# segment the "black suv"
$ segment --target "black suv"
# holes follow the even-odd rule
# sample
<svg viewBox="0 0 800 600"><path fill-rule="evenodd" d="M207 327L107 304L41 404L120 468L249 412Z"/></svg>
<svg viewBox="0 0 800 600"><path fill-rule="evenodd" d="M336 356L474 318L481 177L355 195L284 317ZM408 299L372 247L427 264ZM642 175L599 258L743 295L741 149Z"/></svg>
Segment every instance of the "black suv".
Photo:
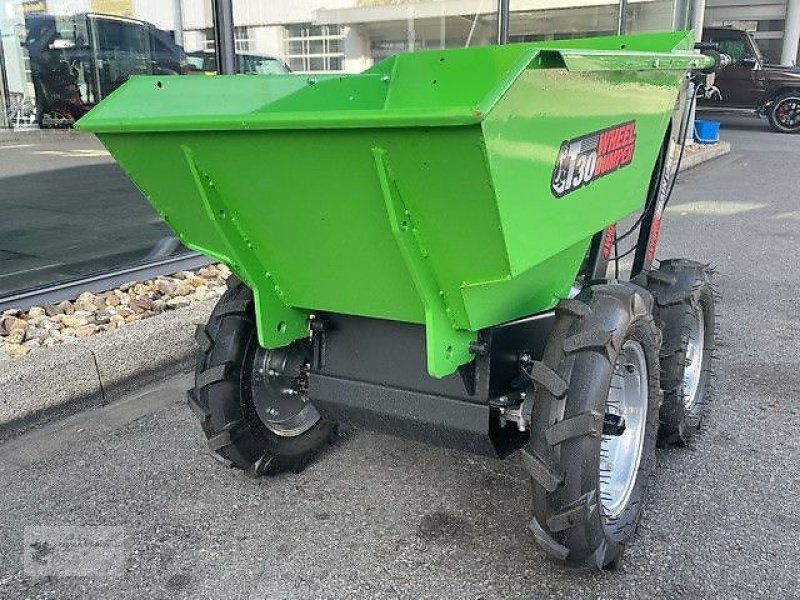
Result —
<svg viewBox="0 0 800 600"><path fill-rule="evenodd" d="M748 32L727 27L703 29L703 41L718 43L720 52L732 56L733 64L717 73L715 84L719 92L698 101L699 105L704 108L749 109L755 110L759 116L766 116L772 128L778 132L789 133L800 131L800 68L768 64L761 53L755 40Z"/></svg>

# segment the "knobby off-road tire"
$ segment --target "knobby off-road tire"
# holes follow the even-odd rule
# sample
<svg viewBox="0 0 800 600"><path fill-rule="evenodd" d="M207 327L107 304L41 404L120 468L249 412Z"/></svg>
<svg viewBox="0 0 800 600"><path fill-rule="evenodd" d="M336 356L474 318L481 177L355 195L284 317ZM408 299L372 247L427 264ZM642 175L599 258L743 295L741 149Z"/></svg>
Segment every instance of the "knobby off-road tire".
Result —
<svg viewBox="0 0 800 600"><path fill-rule="evenodd" d="M197 327L195 338L200 347L195 370L195 386L187 392L189 405L199 417L211 451L224 464L238 467L253 476L279 473L286 470L300 472L319 448L332 439L334 425L321 419L297 435L276 435L260 418L254 402L254 388L253 363L260 346L257 342L252 292L233 275L228 281L228 289L214 309L206 325Z"/></svg>
<svg viewBox="0 0 800 600"><path fill-rule="evenodd" d="M644 289L629 283L608 283L589 286L574 299L562 301L556 309L556 321L541 362L534 363L531 373L534 384L531 442L523 451L523 460L533 478L533 517L530 526L536 541L549 555L575 566L587 566L607 569L616 567L626 543L636 529L654 459L660 401L658 354L662 338L652 315L652 296ZM615 494L616 505L609 502L609 483L613 470L601 472L601 464L608 466L608 445L627 434L636 436L631 446L642 451L638 460L629 464L625 495ZM633 380L639 399L624 406L632 425L618 437L605 434L604 416L617 410L608 402L619 397L614 390L631 390ZM624 452L618 455L621 462L633 455ZM635 414L639 426L632 428Z"/></svg>
<svg viewBox="0 0 800 600"><path fill-rule="evenodd" d="M775 98L767 113L768 120L771 127L774 131L782 133L797 133L800 129L800 90L785 93Z"/></svg>
<svg viewBox="0 0 800 600"><path fill-rule="evenodd" d="M661 385L664 395L660 416L660 428L659 437L662 443L687 445L701 428L713 395L714 363L716 359L716 291L713 281L713 271L709 266L685 259L661 260L660 267L647 273L647 286L655 300L654 316L663 336L661 355Z"/></svg>

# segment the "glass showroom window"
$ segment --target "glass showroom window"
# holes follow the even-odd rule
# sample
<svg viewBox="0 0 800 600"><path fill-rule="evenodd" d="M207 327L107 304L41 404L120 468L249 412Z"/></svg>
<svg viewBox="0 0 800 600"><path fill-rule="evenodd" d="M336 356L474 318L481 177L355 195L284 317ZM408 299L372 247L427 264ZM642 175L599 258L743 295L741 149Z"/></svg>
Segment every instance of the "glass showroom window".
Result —
<svg viewBox="0 0 800 600"><path fill-rule="evenodd" d="M343 67L343 45L344 35L342 27L338 25L328 25L295 24L285 27L285 55L289 66L293 71L310 72L341 71Z"/></svg>
<svg viewBox="0 0 800 600"><path fill-rule="evenodd" d="M154 0L53 0L44 1L0 0L0 107L0 209L5 217L0 220L0 303L36 293L36 289L77 286L90 279L99 283L112 272L128 280L138 277L135 273L148 269L178 270L201 260L179 242L94 136L73 131L73 124L133 75L193 76L205 70L201 31L212 26L205 1L185 2ZM48 136L36 135L37 129L51 130Z"/></svg>
<svg viewBox="0 0 800 600"><path fill-rule="evenodd" d="M691 4L689 0L649 0L645 1L629 2L626 7L625 33L636 33L652 31L677 30L689 29L692 25L690 21L690 8Z"/></svg>
<svg viewBox="0 0 800 600"><path fill-rule="evenodd" d="M667 31L687 28L689 0L628 0L623 6L625 13L621 20L620 3L615 1L601 1L588 5L570 0L547 4L547 8L542 8L542 1L511 0L510 42L526 42L631 33L650 31Z"/></svg>
<svg viewBox="0 0 800 600"><path fill-rule="evenodd" d="M248 27L240 27L236 26L234 30L235 49L238 54L240 52L244 53L249 52L253 49L254 41L252 38L252 30Z"/></svg>
<svg viewBox="0 0 800 600"><path fill-rule="evenodd" d="M426 49L483 45L493 43L497 36L496 0L465 0L457 2L450 0L294 0L290 2L262 2L258 0L233 0L235 26L250 28L253 42L250 53L261 57L266 56L283 61L293 71L305 73L328 72L360 72L394 53Z"/></svg>
<svg viewBox="0 0 800 600"><path fill-rule="evenodd" d="M199 31L202 40L201 43L201 47L203 51L210 52L215 52L215 47L214 28L206 28Z"/></svg>

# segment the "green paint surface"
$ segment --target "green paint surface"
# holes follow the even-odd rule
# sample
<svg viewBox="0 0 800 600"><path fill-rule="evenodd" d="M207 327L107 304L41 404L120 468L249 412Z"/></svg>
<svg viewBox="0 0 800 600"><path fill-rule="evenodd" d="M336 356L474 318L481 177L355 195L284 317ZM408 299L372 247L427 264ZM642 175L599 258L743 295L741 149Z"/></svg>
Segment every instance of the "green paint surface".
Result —
<svg viewBox="0 0 800 600"><path fill-rule="evenodd" d="M707 66L707 59L691 52L691 36L671 33L398 54L357 75L302 76L134 77L78 122L77 128L95 133L175 233L188 246L225 263L255 291L259 340L264 347L279 347L307 334L307 317L313 312L325 311L426 324L428 372L441 378L470 360L469 344L482 328L549 309L569 291L593 233L640 208L685 70ZM636 147L633 163L558 200L549 186L561 142L633 119L636 123Z"/></svg>

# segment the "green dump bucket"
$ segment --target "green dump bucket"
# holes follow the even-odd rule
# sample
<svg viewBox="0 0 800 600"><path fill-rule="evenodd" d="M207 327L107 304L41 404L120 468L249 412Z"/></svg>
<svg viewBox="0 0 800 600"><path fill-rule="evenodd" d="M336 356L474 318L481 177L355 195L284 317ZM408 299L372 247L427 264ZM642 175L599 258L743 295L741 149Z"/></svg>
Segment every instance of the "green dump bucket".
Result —
<svg viewBox="0 0 800 600"><path fill-rule="evenodd" d="M185 245L226 263L254 290L260 344L275 348L307 335L309 314L323 311L426 324L428 371L443 377L471 359L468 346L482 328L549 309L569 291L593 234L641 207L685 71L707 65L709 59L693 53L691 35L672 33L419 52L392 56L359 75L293 75L194 77L134 77L78 122L77 128L95 133Z"/></svg>

